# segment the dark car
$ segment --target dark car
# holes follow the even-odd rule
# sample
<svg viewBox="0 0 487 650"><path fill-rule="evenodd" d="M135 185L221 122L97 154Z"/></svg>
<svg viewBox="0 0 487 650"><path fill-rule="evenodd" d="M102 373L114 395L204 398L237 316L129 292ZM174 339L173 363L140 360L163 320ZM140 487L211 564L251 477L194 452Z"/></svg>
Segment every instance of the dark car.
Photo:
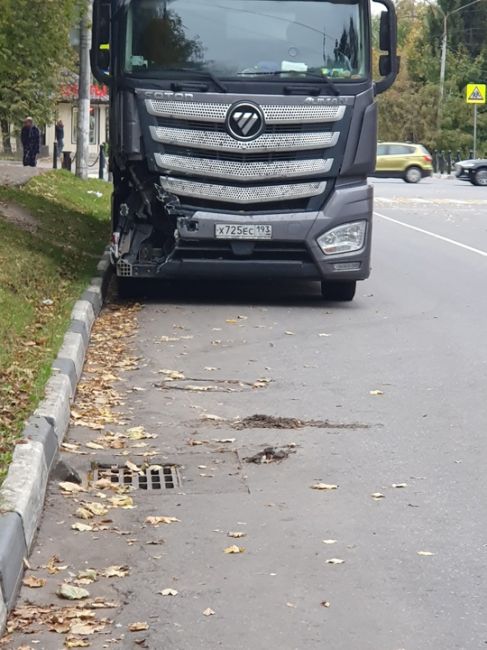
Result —
<svg viewBox="0 0 487 650"><path fill-rule="evenodd" d="M472 159L468 160L460 161L455 164L455 172L457 179L470 181L473 184L479 186L487 186L487 159Z"/></svg>

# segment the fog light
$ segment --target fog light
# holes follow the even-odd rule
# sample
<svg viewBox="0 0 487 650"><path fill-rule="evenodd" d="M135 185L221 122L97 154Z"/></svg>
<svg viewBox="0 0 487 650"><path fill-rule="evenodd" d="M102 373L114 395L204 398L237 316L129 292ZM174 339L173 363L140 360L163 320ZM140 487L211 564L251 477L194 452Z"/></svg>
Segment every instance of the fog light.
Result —
<svg viewBox="0 0 487 650"><path fill-rule="evenodd" d="M334 255L352 252L359 250L363 247L365 239L366 229L366 221L358 221L338 226L318 237L317 242L321 249L325 255Z"/></svg>
<svg viewBox="0 0 487 650"><path fill-rule="evenodd" d="M337 271L355 271L360 270L361 266L361 262L351 262L349 263L337 263L333 265L334 270Z"/></svg>

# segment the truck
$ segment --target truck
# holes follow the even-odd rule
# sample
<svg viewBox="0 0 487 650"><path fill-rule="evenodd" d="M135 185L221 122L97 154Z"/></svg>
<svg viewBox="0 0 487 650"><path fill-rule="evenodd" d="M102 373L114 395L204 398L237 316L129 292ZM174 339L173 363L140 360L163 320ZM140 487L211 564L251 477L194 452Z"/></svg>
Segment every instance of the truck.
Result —
<svg viewBox="0 0 487 650"><path fill-rule="evenodd" d="M218 279L246 278L256 282L269 278L317 280L321 283L321 293L326 300L352 301L357 283L370 275L374 191L366 179L375 169L377 134L377 95L388 89L398 74L397 23L393 0L214 0L94 0L91 63L95 79L110 89L109 158L113 180L111 257L122 292L145 279L194 278L207 283ZM374 49L377 74L373 75L373 21L376 25ZM380 4L380 14L372 10L372 4Z"/></svg>

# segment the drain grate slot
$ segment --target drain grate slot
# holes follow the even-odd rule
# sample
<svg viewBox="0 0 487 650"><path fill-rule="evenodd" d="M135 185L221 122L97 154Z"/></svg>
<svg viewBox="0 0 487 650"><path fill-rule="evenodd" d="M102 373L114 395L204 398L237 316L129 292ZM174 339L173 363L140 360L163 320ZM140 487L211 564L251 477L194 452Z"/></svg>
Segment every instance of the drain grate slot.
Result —
<svg viewBox="0 0 487 650"><path fill-rule="evenodd" d="M122 466L116 464L102 463L97 463L92 465L91 482L95 482L101 479L109 480L113 484L128 487L132 487L133 489L156 492L166 490L173 490L181 486L181 482L178 467L174 465L152 466L136 471L124 465Z"/></svg>

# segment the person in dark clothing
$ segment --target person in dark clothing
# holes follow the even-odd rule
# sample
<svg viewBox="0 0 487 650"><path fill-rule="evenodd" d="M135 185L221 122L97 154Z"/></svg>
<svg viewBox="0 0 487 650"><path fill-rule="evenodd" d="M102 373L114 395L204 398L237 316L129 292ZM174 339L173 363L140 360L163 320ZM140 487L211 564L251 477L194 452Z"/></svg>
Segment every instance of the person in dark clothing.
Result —
<svg viewBox="0 0 487 650"><path fill-rule="evenodd" d="M55 137L57 145L57 154L61 158L64 147L64 125L62 120L58 120L55 127Z"/></svg>
<svg viewBox="0 0 487 650"><path fill-rule="evenodd" d="M24 154L23 157L23 165L25 166L36 167L37 163L37 156L40 151L40 134L39 129L35 126L31 117L26 117L21 133L21 140L23 147Z"/></svg>

